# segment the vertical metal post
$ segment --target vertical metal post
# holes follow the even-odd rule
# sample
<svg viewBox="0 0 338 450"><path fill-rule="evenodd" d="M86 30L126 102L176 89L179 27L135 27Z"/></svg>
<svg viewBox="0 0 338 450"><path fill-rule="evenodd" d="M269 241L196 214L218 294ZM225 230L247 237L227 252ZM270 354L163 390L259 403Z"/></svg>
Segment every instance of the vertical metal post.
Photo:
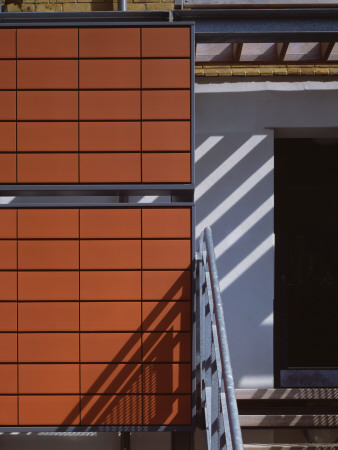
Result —
<svg viewBox="0 0 338 450"><path fill-rule="evenodd" d="M120 449L123 450L130 450L130 433L128 432L121 432L120 437Z"/></svg>
<svg viewBox="0 0 338 450"><path fill-rule="evenodd" d="M118 0L118 10L121 11L127 11L127 0Z"/></svg>

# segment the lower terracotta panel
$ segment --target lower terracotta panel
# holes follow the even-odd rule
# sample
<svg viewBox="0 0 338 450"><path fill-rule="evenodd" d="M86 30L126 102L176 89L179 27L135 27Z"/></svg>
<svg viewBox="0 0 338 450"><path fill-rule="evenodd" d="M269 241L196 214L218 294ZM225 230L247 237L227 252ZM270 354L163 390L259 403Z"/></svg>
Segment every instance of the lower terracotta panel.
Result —
<svg viewBox="0 0 338 450"><path fill-rule="evenodd" d="M135 333L80 333L80 348L81 354L80 358L82 362L141 362L141 333Z"/></svg>
<svg viewBox="0 0 338 450"><path fill-rule="evenodd" d="M144 182L189 183L191 179L190 157L190 153L153 153L145 154L142 155L142 181Z"/></svg>
<svg viewBox="0 0 338 450"><path fill-rule="evenodd" d="M169 302L161 301L159 302L144 302L142 305L142 329L145 331L189 331L191 327L191 322L190 303L186 302Z"/></svg>
<svg viewBox="0 0 338 450"><path fill-rule="evenodd" d="M75 270L79 268L79 244L78 240L19 240L18 247L18 268L22 270L46 269L50 269L54 270L59 269L63 270L67 269L71 270Z"/></svg>
<svg viewBox="0 0 338 450"><path fill-rule="evenodd" d="M142 119L160 119L165 120L176 119L190 119L190 90L148 90L150 91L142 90Z"/></svg>
<svg viewBox="0 0 338 450"><path fill-rule="evenodd" d="M16 150L16 123L14 122L0 122L0 134L1 138L0 143L0 151L9 152L15 152Z"/></svg>
<svg viewBox="0 0 338 450"><path fill-rule="evenodd" d="M0 300L11 301L16 301L17 299L17 272L15 271L0 271L0 287L1 285L0 294Z"/></svg>
<svg viewBox="0 0 338 450"><path fill-rule="evenodd" d="M123 393L134 394L140 394L142 391L142 376L141 365L137 364L81 364L81 393L88 394L102 393L109 394Z"/></svg>
<svg viewBox="0 0 338 450"><path fill-rule="evenodd" d="M18 426L18 419L17 396L0 396L0 422L1 426Z"/></svg>
<svg viewBox="0 0 338 450"><path fill-rule="evenodd" d="M83 331L134 331L141 331L141 302L99 302L85 302L80 304L80 330Z"/></svg>
<svg viewBox="0 0 338 450"><path fill-rule="evenodd" d="M42 362L46 363L51 362L79 362L79 335L76 333L18 333L18 358L19 362Z"/></svg>
<svg viewBox="0 0 338 450"><path fill-rule="evenodd" d="M139 153L120 153L108 154L96 153L98 154L89 153L87 154L80 154L80 183L134 183L141 181L141 158Z"/></svg>
<svg viewBox="0 0 338 450"><path fill-rule="evenodd" d="M141 240L129 240L126 239L122 240L80 240L80 269L141 269Z"/></svg>
<svg viewBox="0 0 338 450"><path fill-rule="evenodd" d="M191 424L191 395L185 395L173 396L169 395L148 395L143 397L143 425L187 425Z"/></svg>
<svg viewBox="0 0 338 450"><path fill-rule="evenodd" d="M13 362L17 362L17 333L0 333L0 362L4 363Z"/></svg>
<svg viewBox="0 0 338 450"><path fill-rule="evenodd" d="M51 271L47 272L31 271L18 272L18 300L46 301L51 300L74 301L79 299L79 273L75 271Z"/></svg>
<svg viewBox="0 0 338 450"><path fill-rule="evenodd" d="M155 394L180 393L187 394L191 393L191 364L143 364L143 393L148 394Z"/></svg>
<svg viewBox="0 0 338 450"><path fill-rule="evenodd" d="M191 300L191 271L150 271L142 271L142 300Z"/></svg>
<svg viewBox="0 0 338 450"><path fill-rule="evenodd" d="M118 395L114 396L108 395L90 395L81 397L81 425L142 425L142 396L136 395Z"/></svg>
<svg viewBox="0 0 338 450"><path fill-rule="evenodd" d="M141 271L80 271L80 296L81 300L140 300L141 296Z"/></svg>
<svg viewBox="0 0 338 450"><path fill-rule="evenodd" d="M17 183L78 183L78 154L30 154L17 154L18 164L18 168Z"/></svg>
<svg viewBox="0 0 338 450"><path fill-rule="evenodd" d="M191 243L189 239L181 240L154 240L142 240L142 259L143 269L189 269L191 264Z"/></svg>
<svg viewBox="0 0 338 450"><path fill-rule="evenodd" d="M180 332L181 333L171 332L164 333L156 332L150 333L143 333L142 339L143 357L143 362L150 362L154 363L159 362L189 362L191 359L191 337L190 333Z"/></svg>
<svg viewBox="0 0 338 450"><path fill-rule="evenodd" d="M18 331L25 331L38 332L43 331L47 332L56 331L79 331L79 304L75 302L26 302L18 304Z"/></svg>
<svg viewBox="0 0 338 450"><path fill-rule="evenodd" d="M79 391L79 364L19 364L19 394L77 394Z"/></svg>
<svg viewBox="0 0 338 450"><path fill-rule="evenodd" d="M18 122L17 127L17 148L18 152L70 152L78 151L78 122Z"/></svg>
<svg viewBox="0 0 338 450"><path fill-rule="evenodd" d="M16 121L16 92L14 91L0 91L0 120Z"/></svg>
<svg viewBox="0 0 338 450"><path fill-rule="evenodd" d="M41 395L35 396L26 395L24 396L19 396L19 426L30 425L40 426L47 425L80 425L80 398L76 395L70 395L64 396L60 395L56 396L45 396Z"/></svg>
<svg viewBox="0 0 338 450"><path fill-rule="evenodd" d="M0 212L0 239L15 239L17 236L17 210L15 209L1 209Z"/></svg>
<svg viewBox="0 0 338 450"><path fill-rule="evenodd" d="M0 154L0 183L16 183L16 155L14 154Z"/></svg>
<svg viewBox="0 0 338 450"><path fill-rule="evenodd" d="M150 121L142 123L142 151L190 151L190 121L162 121L154 122Z"/></svg>
<svg viewBox="0 0 338 450"><path fill-rule="evenodd" d="M0 364L0 394L17 394L17 365L15 364Z"/></svg>
<svg viewBox="0 0 338 450"><path fill-rule="evenodd" d="M91 152L108 152L115 151L119 152L126 151L141 151L141 131L140 122L80 122L80 151Z"/></svg>
<svg viewBox="0 0 338 450"><path fill-rule="evenodd" d="M16 331L17 329L17 304L13 302L2 302L4 303L0 303L0 332L9 331Z"/></svg>
<svg viewBox="0 0 338 450"><path fill-rule="evenodd" d="M0 256L1 254L0 263L0 270L7 270L16 269L17 265L17 241L15 240L0 240Z"/></svg>

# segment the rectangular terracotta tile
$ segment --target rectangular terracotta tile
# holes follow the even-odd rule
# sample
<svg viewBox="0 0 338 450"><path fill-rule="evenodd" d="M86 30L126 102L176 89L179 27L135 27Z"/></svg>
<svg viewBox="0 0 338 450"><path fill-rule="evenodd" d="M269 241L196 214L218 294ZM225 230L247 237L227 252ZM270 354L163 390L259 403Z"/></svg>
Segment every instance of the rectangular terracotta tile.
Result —
<svg viewBox="0 0 338 450"><path fill-rule="evenodd" d="M189 240L143 240L142 245L142 249L143 253L142 258L142 265L144 269L189 269L191 264L191 248Z"/></svg>
<svg viewBox="0 0 338 450"><path fill-rule="evenodd" d="M17 299L17 272L15 271L1 271L0 274L0 287L1 285L0 294L0 300L11 301L16 301Z"/></svg>
<svg viewBox="0 0 338 450"><path fill-rule="evenodd" d="M82 240L80 243L80 269L141 269L141 240L125 240Z"/></svg>
<svg viewBox="0 0 338 450"><path fill-rule="evenodd" d="M142 305L142 330L147 331L190 331L191 327L191 317L190 302L171 302L161 301L159 302L144 302Z"/></svg>
<svg viewBox="0 0 338 450"><path fill-rule="evenodd" d="M53 395L55 396L39 395L34 396L32 395L19 396L19 426L32 425L40 425L38 426L51 425L57 426L66 425L80 425L80 399L78 395Z"/></svg>
<svg viewBox="0 0 338 450"><path fill-rule="evenodd" d="M124 183L126 182L133 183L141 181L141 158L139 153L120 153L104 154L82 153L80 156L80 183Z"/></svg>
<svg viewBox="0 0 338 450"><path fill-rule="evenodd" d="M140 91L80 91L80 120L140 120Z"/></svg>
<svg viewBox="0 0 338 450"><path fill-rule="evenodd" d="M1 254L0 263L0 270L12 270L17 268L17 242L13 240L0 240L0 256Z"/></svg>
<svg viewBox="0 0 338 450"><path fill-rule="evenodd" d="M78 91L61 91L17 91L17 98L18 110L17 114L18 120L67 120L78 120Z"/></svg>
<svg viewBox="0 0 338 450"><path fill-rule="evenodd" d="M141 296L141 271L80 271L80 300L140 300Z"/></svg>
<svg viewBox="0 0 338 450"><path fill-rule="evenodd" d="M16 183L16 155L14 154L0 154L0 183Z"/></svg>
<svg viewBox="0 0 338 450"><path fill-rule="evenodd" d="M157 271L142 271L142 300L191 300L191 271Z"/></svg>
<svg viewBox="0 0 338 450"><path fill-rule="evenodd" d="M16 58L16 30L14 29L1 29L0 32L0 58Z"/></svg>
<svg viewBox="0 0 338 450"><path fill-rule="evenodd" d="M169 121L171 122L165 121L152 122L142 122L142 151L190 151L190 121Z"/></svg>
<svg viewBox="0 0 338 450"><path fill-rule="evenodd" d="M1 75L0 80L0 89L16 89L16 61L12 60L0 60L0 71Z"/></svg>
<svg viewBox="0 0 338 450"><path fill-rule="evenodd" d="M143 425L187 425L191 424L192 411L191 408L191 395L150 395L144 397L143 406Z"/></svg>
<svg viewBox="0 0 338 450"><path fill-rule="evenodd" d="M159 120L178 119L190 119L190 90L151 90L147 91L142 91L142 119L155 119Z"/></svg>
<svg viewBox="0 0 338 450"><path fill-rule="evenodd" d="M18 152L74 152L78 151L78 122L18 122L17 127L17 137L18 141L17 146Z"/></svg>
<svg viewBox="0 0 338 450"><path fill-rule="evenodd" d="M17 394L17 365L15 364L0 364L0 394Z"/></svg>
<svg viewBox="0 0 338 450"><path fill-rule="evenodd" d="M30 154L18 154L17 158L18 162L18 183L78 183L78 154L50 154L46 153L36 154Z"/></svg>
<svg viewBox="0 0 338 450"><path fill-rule="evenodd" d="M15 152L16 150L16 123L14 122L0 122L0 134L1 138L0 143L0 151L3 152Z"/></svg>
<svg viewBox="0 0 338 450"><path fill-rule="evenodd" d="M4 209L0 210L0 239L15 239L17 236L16 227L17 229L17 220L16 218L17 214L17 210L15 209Z"/></svg>
<svg viewBox="0 0 338 450"><path fill-rule="evenodd" d="M189 208L144 208L142 214L142 238L191 238L191 214Z"/></svg>
<svg viewBox="0 0 338 450"><path fill-rule="evenodd" d="M141 365L137 364L81 364L81 393L90 394L100 393L111 394L117 393L140 394L142 393L142 376Z"/></svg>
<svg viewBox="0 0 338 450"><path fill-rule="evenodd" d="M190 28L186 27L179 28L177 27L151 27L147 28L145 26L142 30L142 57L190 57Z"/></svg>
<svg viewBox="0 0 338 450"><path fill-rule="evenodd" d="M118 209L80 209L80 238L141 238L141 209Z"/></svg>
<svg viewBox="0 0 338 450"><path fill-rule="evenodd" d="M139 89L141 81L140 66L140 60L115 59L105 60L96 59L94 60L80 60L79 63L80 89Z"/></svg>
<svg viewBox="0 0 338 450"><path fill-rule="evenodd" d="M19 209L18 214L18 238L40 238L79 238L79 213L78 209Z"/></svg>
<svg viewBox="0 0 338 450"><path fill-rule="evenodd" d="M186 183L191 181L190 153L152 153L146 154L145 152L142 156L142 178L143 182L176 183Z"/></svg>
<svg viewBox="0 0 338 450"><path fill-rule="evenodd" d="M142 88L145 89L149 88L153 89L186 88L190 89L190 59L144 59L142 62Z"/></svg>
<svg viewBox="0 0 338 450"><path fill-rule="evenodd" d="M14 91L0 91L0 120L16 120L16 92Z"/></svg>
<svg viewBox="0 0 338 450"><path fill-rule="evenodd" d="M17 331L17 306L16 302L1 302L0 305L0 332L12 332Z"/></svg>
<svg viewBox="0 0 338 450"><path fill-rule="evenodd" d="M132 333L80 333L80 350L81 354L80 358L82 362L140 362L141 358L141 334L136 332Z"/></svg>
<svg viewBox="0 0 338 450"><path fill-rule="evenodd" d="M79 31L79 54L80 58L117 58L121 57L125 58L138 57L140 56L140 28L121 28L115 27L113 28L81 28Z"/></svg>
<svg viewBox="0 0 338 450"><path fill-rule="evenodd" d="M165 332L167 333L159 332L153 332L149 333L143 333L142 343L143 353L143 361L152 363L161 362L190 362L191 358L191 334L187 332Z"/></svg>
<svg viewBox="0 0 338 450"><path fill-rule="evenodd" d="M6 395L8 396L0 396L0 422L2 426L18 426L18 419L17 421L18 416L17 405L18 401L17 400L17 396L12 396Z"/></svg>
<svg viewBox="0 0 338 450"><path fill-rule="evenodd" d="M78 32L77 28L40 28L24 29L22 28L17 30L17 54L18 58L78 58Z"/></svg>
<svg viewBox="0 0 338 450"><path fill-rule="evenodd" d="M43 331L47 332L56 331L62 331L66 332L71 331L79 331L79 305L75 302L40 302L36 303L30 302L18 303L18 328L19 332L38 332Z"/></svg>
<svg viewBox="0 0 338 450"><path fill-rule="evenodd" d="M141 327L141 302L99 302L86 302L80 304L80 329L82 332L87 331L104 331L108 332L115 331L123 332L134 331L140 331Z"/></svg>
<svg viewBox="0 0 338 450"><path fill-rule="evenodd" d="M30 271L18 272L18 299L21 301L46 301L50 300L69 301L75 301L79 299L79 273L75 271L59 271L55 272L51 271L45 271L41 272L37 271L29 272Z"/></svg>
<svg viewBox="0 0 338 450"><path fill-rule="evenodd" d="M80 122L80 151L101 152L112 151L116 151L120 152L125 151L141 151L141 128L139 122Z"/></svg>
<svg viewBox="0 0 338 450"><path fill-rule="evenodd" d="M143 364L143 393L148 394L168 394L173 393L182 394L191 394L191 364Z"/></svg>
<svg viewBox="0 0 338 450"><path fill-rule="evenodd" d="M19 364L19 394L74 394L79 393L79 364Z"/></svg>
<svg viewBox="0 0 338 450"><path fill-rule="evenodd" d="M40 363L56 362L79 362L79 333L18 333L18 358L19 362L29 363L42 362Z"/></svg>
<svg viewBox="0 0 338 450"><path fill-rule="evenodd" d="M54 269L67 270L78 269L79 265L79 245L78 241L72 240L58 240L52 241L44 240L34 241L27 240L18 242L18 266L19 270L45 269L56 270Z"/></svg>
<svg viewBox="0 0 338 450"><path fill-rule="evenodd" d="M0 362L4 363L17 362L17 333L0 333Z"/></svg>
<svg viewBox="0 0 338 450"><path fill-rule="evenodd" d="M57 60L47 59L45 60L18 60L17 65L17 85L18 89L78 89L78 60Z"/></svg>

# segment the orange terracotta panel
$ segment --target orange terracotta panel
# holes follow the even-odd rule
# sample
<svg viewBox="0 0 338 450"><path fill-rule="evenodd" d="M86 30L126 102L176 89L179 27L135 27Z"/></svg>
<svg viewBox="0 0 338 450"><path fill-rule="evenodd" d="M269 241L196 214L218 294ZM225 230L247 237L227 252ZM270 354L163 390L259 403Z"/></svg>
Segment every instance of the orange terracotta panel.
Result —
<svg viewBox="0 0 338 450"><path fill-rule="evenodd" d="M147 91L142 91L142 119L160 119L164 120L171 119L190 119L190 90L151 90Z"/></svg>
<svg viewBox="0 0 338 450"><path fill-rule="evenodd" d="M140 302L99 302L86 302L80 304L80 331L120 331L124 332L131 331L140 331L141 325L141 306Z"/></svg>
<svg viewBox="0 0 338 450"><path fill-rule="evenodd" d="M156 208L144 208L142 215L142 238L191 238L191 226L190 209L184 208L162 208L164 209Z"/></svg>
<svg viewBox="0 0 338 450"><path fill-rule="evenodd" d="M0 256L1 254L0 263L0 270L12 270L17 268L17 242L12 240L0 240Z"/></svg>
<svg viewBox="0 0 338 450"><path fill-rule="evenodd" d="M18 122L17 126L18 152L56 152L60 151L65 152L74 152L78 151L78 122Z"/></svg>
<svg viewBox="0 0 338 450"><path fill-rule="evenodd" d="M78 89L78 60L18 60L17 64L17 85L18 89Z"/></svg>
<svg viewBox="0 0 338 450"><path fill-rule="evenodd" d="M192 414L191 407L191 395L150 395L144 397L143 406L143 425L187 425L191 424L191 418Z"/></svg>
<svg viewBox="0 0 338 450"><path fill-rule="evenodd" d="M14 154L0 154L0 183L16 183L16 155ZM1 97L1 93L0 91L0 95Z"/></svg>
<svg viewBox="0 0 338 450"><path fill-rule="evenodd" d="M136 332L132 333L80 333L80 342L81 362L140 362L141 358L141 334Z"/></svg>
<svg viewBox="0 0 338 450"><path fill-rule="evenodd" d="M143 364L143 392L147 394L155 394L180 393L187 394L191 393L191 364Z"/></svg>
<svg viewBox="0 0 338 450"><path fill-rule="evenodd" d="M16 220L17 212L15 209L11 209L6 210L0 210L0 239L15 239L17 236L16 228L17 222Z"/></svg>
<svg viewBox="0 0 338 450"><path fill-rule="evenodd" d="M141 240L96 240L84 241L84 240L80 242L80 269L141 269Z"/></svg>
<svg viewBox="0 0 338 450"><path fill-rule="evenodd" d="M16 123L14 122L0 122L0 137L1 135L0 144L0 151L9 152L15 152L16 150Z"/></svg>
<svg viewBox="0 0 338 450"><path fill-rule="evenodd" d="M80 238L141 238L141 209L80 209Z"/></svg>
<svg viewBox="0 0 338 450"><path fill-rule="evenodd" d="M142 396L132 395L120 395L116 396L104 395L86 395L81 398L81 425L142 425Z"/></svg>
<svg viewBox="0 0 338 450"><path fill-rule="evenodd" d="M140 91L80 91L80 120L136 120L140 119Z"/></svg>
<svg viewBox="0 0 338 450"><path fill-rule="evenodd" d="M18 416L17 405L17 396L0 396L0 423L2 426L9 425L15 426L18 425L18 419L17 421Z"/></svg>
<svg viewBox="0 0 338 450"><path fill-rule="evenodd" d="M0 300L12 301L16 301L17 299L17 272L15 271L1 271L0 274Z"/></svg>
<svg viewBox="0 0 338 450"><path fill-rule="evenodd" d="M119 183L128 182L133 183L141 181L141 161L140 154L134 153L124 153L102 154L84 153L80 155L80 183Z"/></svg>
<svg viewBox="0 0 338 450"><path fill-rule="evenodd" d="M78 154L18 154L18 174L17 178L19 183L78 183Z"/></svg>
<svg viewBox="0 0 338 450"><path fill-rule="evenodd" d="M40 362L44 363L51 362L78 362L79 358L79 333L18 333L18 352L19 362Z"/></svg>
<svg viewBox="0 0 338 450"><path fill-rule="evenodd" d="M0 58L15 58L16 56L16 30L14 29L1 29L0 32Z"/></svg>
<svg viewBox="0 0 338 450"><path fill-rule="evenodd" d="M6 302L2 303L1 301L0 306L0 332L8 331L7 332L17 331L17 304L13 302Z"/></svg>
<svg viewBox="0 0 338 450"><path fill-rule="evenodd" d="M142 122L142 151L190 151L190 122L186 121L179 122L171 121L173 122L160 121L158 122Z"/></svg>
<svg viewBox="0 0 338 450"><path fill-rule="evenodd" d="M81 364L81 393L95 394L96 393L103 393L107 394L120 393L138 394L142 393L142 376L141 365L137 364Z"/></svg>
<svg viewBox="0 0 338 450"><path fill-rule="evenodd" d="M52 331L79 331L79 307L78 303L70 302L40 302L36 303L26 302L18 304L18 330L21 332L31 331L29 332Z"/></svg>
<svg viewBox="0 0 338 450"><path fill-rule="evenodd" d="M65 270L78 269L79 263L79 245L78 241L68 240L63 240L47 241L42 240L36 241L30 241L19 241L18 248L18 265L19 269L27 270L38 269L49 269L53 270L58 269Z"/></svg>
<svg viewBox="0 0 338 450"><path fill-rule="evenodd" d="M17 333L0 333L0 362L6 363L11 362L17 362Z"/></svg>
<svg viewBox="0 0 338 450"><path fill-rule="evenodd" d="M70 272L62 271L52 272L53 271L40 272L36 271L32 272L27 271L18 273L18 299L21 300L46 301L50 300L75 301L79 299L79 276L78 272Z"/></svg>
<svg viewBox="0 0 338 450"><path fill-rule="evenodd" d="M80 300L140 300L141 296L141 271L80 271Z"/></svg>
<svg viewBox="0 0 338 450"><path fill-rule="evenodd" d="M0 394L17 394L17 365L15 364L1 364L0 367Z"/></svg>
<svg viewBox="0 0 338 450"><path fill-rule="evenodd" d="M80 89L139 89L141 80L140 71L140 60L128 60L124 59L106 60L94 59L96 60L80 60L79 70L80 78Z"/></svg>
<svg viewBox="0 0 338 450"><path fill-rule="evenodd" d="M191 271L157 271L142 271L142 300L191 300Z"/></svg>
<svg viewBox="0 0 338 450"><path fill-rule="evenodd" d="M116 58L121 57L125 58L132 57L140 57L140 28L83 28L79 30L79 54L80 58Z"/></svg>
<svg viewBox="0 0 338 450"><path fill-rule="evenodd" d="M59 91L18 91L17 95L18 113L17 111L18 120L78 120L78 91Z"/></svg>
<svg viewBox="0 0 338 450"><path fill-rule="evenodd" d="M74 394L79 393L79 364L19 364L19 394Z"/></svg>
<svg viewBox="0 0 338 450"><path fill-rule="evenodd" d="M141 151L141 130L139 122L80 122L80 151L101 151Z"/></svg>
<svg viewBox="0 0 338 450"><path fill-rule="evenodd" d="M42 395L32 396L19 396L19 426L30 425L80 425L80 400L78 395L68 395L46 396Z"/></svg>
<svg viewBox="0 0 338 450"><path fill-rule="evenodd" d="M142 176L143 182L157 182L178 183L191 182L190 173L191 169L190 164L190 153L152 153L146 154L146 153L142 155Z"/></svg>
<svg viewBox="0 0 338 450"><path fill-rule="evenodd" d="M8 60L0 60L0 71L1 75L0 80L0 89L16 89L16 61Z"/></svg>
<svg viewBox="0 0 338 450"><path fill-rule="evenodd" d="M16 120L16 92L14 91L0 91L0 120Z"/></svg>
<svg viewBox="0 0 338 450"><path fill-rule="evenodd" d="M79 213L77 209L19 209L18 214L18 238L33 238L79 238Z"/></svg>
<svg viewBox="0 0 338 450"><path fill-rule="evenodd" d="M169 302L161 301L159 302L144 302L142 305L142 330L147 331L189 331L191 327L191 318L190 303L184 302Z"/></svg>
<svg viewBox="0 0 338 450"><path fill-rule="evenodd" d="M18 58L78 58L78 30L75 28L60 29L62 28L52 28L44 29L35 28L31 29L17 29L17 54Z"/></svg>
<svg viewBox="0 0 338 450"><path fill-rule="evenodd" d="M190 59L162 59L146 60L146 59L142 61L142 88L160 89L175 88L190 88Z"/></svg>
<svg viewBox="0 0 338 450"><path fill-rule="evenodd" d="M191 260L191 253L190 240L145 240L142 242L143 256L142 265L144 269L186 269L190 268Z"/></svg>
<svg viewBox="0 0 338 450"><path fill-rule="evenodd" d="M182 28L174 27L166 27L156 28L150 27L142 29L142 57L190 57L190 28L186 27Z"/></svg>
<svg viewBox="0 0 338 450"><path fill-rule="evenodd" d="M155 363L158 362L190 362L191 358L191 334L186 332L170 332L165 333L161 332L153 332L151 333L143 333L143 338L142 342L143 350L143 361Z"/></svg>

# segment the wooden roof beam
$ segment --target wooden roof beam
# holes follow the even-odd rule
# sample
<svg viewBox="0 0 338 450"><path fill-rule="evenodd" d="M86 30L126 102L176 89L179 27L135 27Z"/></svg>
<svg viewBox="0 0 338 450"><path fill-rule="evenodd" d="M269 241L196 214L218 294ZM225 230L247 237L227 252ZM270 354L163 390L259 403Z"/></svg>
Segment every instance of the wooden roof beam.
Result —
<svg viewBox="0 0 338 450"><path fill-rule="evenodd" d="M239 62L241 59L241 55L243 47L243 43L234 43L232 44L233 54L233 58L234 62Z"/></svg>
<svg viewBox="0 0 338 450"><path fill-rule="evenodd" d="M286 55L289 45L289 43L285 42L287 43L278 43L276 44L277 56L278 61L282 62L283 60L284 62L285 56Z"/></svg>
<svg viewBox="0 0 338 450"><path fill-rule="evenodd" d="M329 58L335 44L334 42L322 42L321 45L321 49L322 59L326 62Z"/></svg>

